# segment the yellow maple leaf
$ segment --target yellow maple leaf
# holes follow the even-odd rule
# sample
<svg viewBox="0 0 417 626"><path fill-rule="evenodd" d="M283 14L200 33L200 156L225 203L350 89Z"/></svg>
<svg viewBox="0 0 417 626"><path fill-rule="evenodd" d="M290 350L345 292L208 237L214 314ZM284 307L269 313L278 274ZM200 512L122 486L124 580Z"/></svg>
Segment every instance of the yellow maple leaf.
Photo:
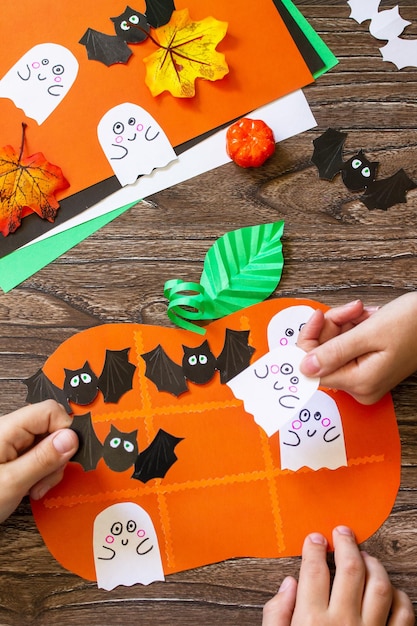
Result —
<svg viewBox="0 0 417 626"><path fill-rule="evenodd" d="M209 17L199 21L191 21L188 9L174 11L169 23L153 31L152 41L160 48L143 60L146 66L146 76L145 81L154 97L165 91L169 91L174 97L191 97L195 95L195 79L200 78L212 81L218 80L224 77L229 71L224 55L215 49L218 44L225 36L228 24Z"/></svg>

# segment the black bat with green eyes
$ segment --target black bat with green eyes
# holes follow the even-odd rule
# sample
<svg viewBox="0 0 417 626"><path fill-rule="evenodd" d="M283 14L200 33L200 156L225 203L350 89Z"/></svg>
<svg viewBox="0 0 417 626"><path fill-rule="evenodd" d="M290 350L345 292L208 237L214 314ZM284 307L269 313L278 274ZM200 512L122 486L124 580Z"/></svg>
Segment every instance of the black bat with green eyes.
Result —
<svg viewBox="0 0 417 626"><path fill-rule="evenodd" d="M377 209L386 210L393 205L406 202L406 192L417 187L416 183L410 179L403 169L398 170L395 174L387 178L376 180L377 171L379 163L370 161L362 149L345 162L343 158L343 148L348 134L329 128L319 137L313 141L314 149L311 161L317 166L320 178L331 181L339 172L345 186L351 191L364 191L364 195L360 199L368 209Z"/></svg>
<svg viewBox="0 0 417 626"><path fill-rule="evenodd" d="M111 18L116 35L110 35L88 28L78 43L86 47L88 59L98 61L108 66L118 63L126 64L132 54L128 44L137 44L147 39L150 27L157 28L168 23L175 8L173 0L146 0L146 12L142 13L127 6L122 14Z"/></svg>
<svg viewBox="0 0 417 626"><path fill-rule="evenodd" d="M69 413L73 412L68 402L84 406L92 403L100 391L105 403L117 403L126 392L132 389L133 381L133 376L136 370L136 366L128 360L129 348L125 348L121 350L106 350L104 365L100 375L96 375L90 366L87 360L82 367L73 370L64 368L65 377L62 389L52 383L41 369L29 378L23 381L28 389L26 401L32 403L38 402L48 399L54 399L63 405Z"/></svg>

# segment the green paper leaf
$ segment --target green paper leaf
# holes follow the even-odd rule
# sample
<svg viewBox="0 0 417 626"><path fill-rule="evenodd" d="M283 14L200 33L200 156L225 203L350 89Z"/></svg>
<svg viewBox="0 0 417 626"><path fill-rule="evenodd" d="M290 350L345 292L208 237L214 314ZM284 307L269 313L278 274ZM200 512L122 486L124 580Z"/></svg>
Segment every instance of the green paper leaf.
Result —
<svg viewBox="0 0 417 626"><path fill-rule="evenodd" d="M184 328L204 333L204 329L186 320L210 320L219 318L262 301L272 294L280 280L284 263L281 239L284 228L284 221L247 227L227 233L216 241L206 254L200 284L180 281L179 278L165 282L164 294L169 300L168 315L172 321Z"/></svg>

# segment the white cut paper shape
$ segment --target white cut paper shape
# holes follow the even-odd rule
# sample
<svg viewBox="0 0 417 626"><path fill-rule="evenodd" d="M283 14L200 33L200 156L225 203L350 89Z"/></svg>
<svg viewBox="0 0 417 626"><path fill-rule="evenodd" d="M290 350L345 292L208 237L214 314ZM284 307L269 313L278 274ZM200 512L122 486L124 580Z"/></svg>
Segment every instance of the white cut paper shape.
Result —
<svg viewBox="0 0 417 626"><path fill-rule="evenodd" d="M289 345L284 347L281 346L272 350L251 365L227 383L236 398L241 399L244 404L245 411L253 415L256 423L270 436L276 432L300 410L319 387L319 378L309 378L300 373L299 366L306 353L298 347Z"/></svg>
<svg viewBox="0 0 417 626"><path fill-rule="evenodd" d="M378 11L379 5L381 0L348 0L348 4L351 9L351 13L349 17L353 19L359 23L361 23L368 19L372 19Z"/></svg>
<svg viewBox="0 0 417 626"><path fill-rule="evenodd" d="M111 590L120 585L129 586L139 583L146 585L152 582L165 580L158 541L152 520L146 511L137 504L130 502L125 502L112 505L102 511L96 518L94 523L93 540L94 558L98 587L107 590Z"/></svg>
<svg viewBox="0 0 417 626"><path fill-rule="evenodd" d="M402 39L398 36L403 32L403 29L412 23L400 17L398 5L391 9L378 11L379 4L380 0L348 0L351 10L350 17L360 23L367 19L371 20L369 28L370 32L376 39L387 40L387 44L379 49L382 55L383 61L391 62L396 65L399 70L405 67L417 67L417 39Z"/></svg>
<svg viewBox="0 0 417 626"><path fill-rule="evenodd" d="M271 350L279 346L292 345L296 345L299 333L302 327L310 318L315 311L312 307L305 305L295 305L282 310L272 317L268 325L267 333L269 349Z"/></svg>
<svg viewBox="0 0 417 626"><path fill-rule="evenodd" d="M417 67L417 39L401 39L397 37L389 40L387 44L380 49L384 61L389 61L396 65L398 69L402 69L405 67Z"/></svg>
<svg viewBox="0 0 417 626"><path fill-rule="evenodd" d="M135 183L138 177L144 175L149 175L155 168L164 167L177 158L175 153L165 133L153 117L144 109L137 104L123 103L112 108L103 116L98 125L98 139L108 161L122 186Z"/></svg>
<svg viewBox="0 0 417 626"><path fill-rule="evenodd" d="M305 466L315 470L323 468L334 469L347 465L347 460L343 428L340 412L334 399L323 391L317 390L295 417L282 427L279 432L280 442L281 468L296 471Z"/></svg>
<svg viewBox="0 0 417 626"><path fill-rule="evenodd" d="M377 39L384 40L390 40L400 35L407 26L411 24L411 22L404 20L399 13L399 9L398 5L393 8L376 13L373 17L369 27L370 34Z"/></svg>
<svg viewBox="0 0 417 626"><path fill-rule="evenodd" d="M43 43L35 46L25 53L0 81L0 97L11 99L17 107L23 110L26 116L36 120L40 126L62 101L75 81L78 71L78 61L70 50L60 45L52 43Z"/></svg>

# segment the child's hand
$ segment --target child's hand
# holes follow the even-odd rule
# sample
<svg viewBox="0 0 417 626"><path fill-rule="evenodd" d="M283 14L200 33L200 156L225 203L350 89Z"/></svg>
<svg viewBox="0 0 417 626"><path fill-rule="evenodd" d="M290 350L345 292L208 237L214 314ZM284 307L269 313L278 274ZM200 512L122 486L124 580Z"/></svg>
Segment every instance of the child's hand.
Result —
<svg viewBox="0 0 417 626"><path fill-rule="evenodd" d="M71 419L62 406L51 400L43 402L27 406L12 413L0 417L0 521L4 521L14 510L28 491L33 498L38 499L61 480L66 463L75 453L78 447L78 439L76 433L68 429Z"/></svg>
<svg viewBox="0 0 417 626"><path fill-rule="evenodd" d="M336 573L332 588L330 582L330 573L326 562L327 544L325 537L318 533L313 533L306 538L303 548L302 561L298 583L290 576L283 581L278 593L264 606L262 626L336 626L343 624L362 626L413 626L415 622L413 607L407 595L393 587L383 566L378 560L359 550L352 533L348 527L340 526L333 531L335 554Z"/></svg>
<svg viewBox="0 0 417 626"><path fill-rule="evenodd" d="M355 303L329 311L325 314L317 310L302 329L298 338L297 345L308 352L300 367L302 373L308 376L320 376L322 386L344 390L364 404L372 404L417 369L417 292L412 292L396 299L374 312L364 309L358 314L362 304Z"/></svg>

